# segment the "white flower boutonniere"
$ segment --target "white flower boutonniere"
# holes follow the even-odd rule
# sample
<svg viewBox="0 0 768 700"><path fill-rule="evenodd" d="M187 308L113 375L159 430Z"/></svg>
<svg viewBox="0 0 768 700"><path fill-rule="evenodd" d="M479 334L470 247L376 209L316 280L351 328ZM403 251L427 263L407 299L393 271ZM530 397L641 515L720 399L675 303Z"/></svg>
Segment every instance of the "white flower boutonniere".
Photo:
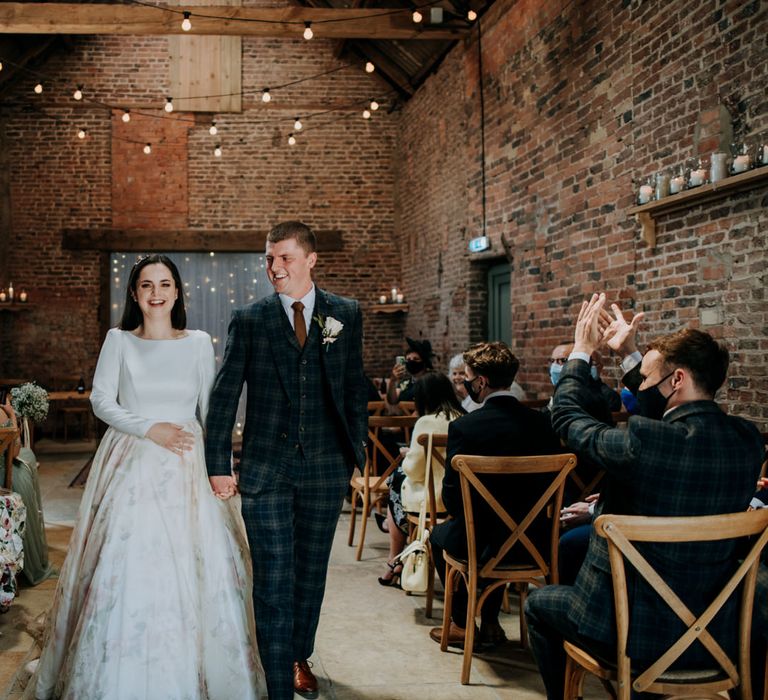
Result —
<svg viewBox="0 0 768 700"><path fill-rule="evenodd" d="M336 341L344 326L344 324L338 320L329 316L324 318L319 314L314 317L321 329L322 333L322 343L326 348L326 352L332 343Z"/></svg>

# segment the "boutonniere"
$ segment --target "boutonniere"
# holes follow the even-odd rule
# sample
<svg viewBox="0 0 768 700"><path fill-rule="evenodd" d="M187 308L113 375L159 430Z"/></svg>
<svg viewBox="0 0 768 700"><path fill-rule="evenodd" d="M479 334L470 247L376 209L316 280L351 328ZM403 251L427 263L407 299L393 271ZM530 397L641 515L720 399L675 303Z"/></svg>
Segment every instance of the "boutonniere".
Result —
<svg viewBox="0 0 768 700"><path fill-rule="evenodd" d="M322 343L326 348L326 352L330 344L336 341L344 326L344 324L335 318L328 316L324 318L319 314L314 317L314 319L320 327L322 332Z"/></svg>

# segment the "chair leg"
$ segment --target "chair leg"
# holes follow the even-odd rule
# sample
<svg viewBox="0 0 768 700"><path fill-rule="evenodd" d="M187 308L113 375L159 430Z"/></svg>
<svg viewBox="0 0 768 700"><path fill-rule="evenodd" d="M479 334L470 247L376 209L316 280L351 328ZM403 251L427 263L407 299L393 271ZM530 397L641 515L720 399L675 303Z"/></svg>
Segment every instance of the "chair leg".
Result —
<svg viewBox="0 0 768 700"><path fill-rule="evenodd" d="M571 657L566 655L566 662L564 682L564 695L563 700L580 700L583 696L583 683L585 674L585 670L574 661Z"/></svg>
<svg viewBox="0 0 768 700"><path fill-rule="evenodd" d="M511 614L511 608L509 598L509 587L505 585L503 596L501 610L506 614Z"/></svg>
<svg viewBox="0 0 768 700"><path fill-rule="evenodd" d="M356 555L356 560L360 562L364 545L367 522L369 517L371 505L368 498L366 498L364 493L363 498L363 505L361 515L361 527Z"/></svg>
<svg viewBox="0 0 768 700"><path fill-rule="evenodd" d="M457 572L450 565L446 564L445 588L445 592L441 641L440 647L443 652L447 651L448 647L448 637L451 618L453 593L454 587L454 582Z"/></svg>
<svg viewBox="0 0 768 700"><path fill-rule="evenodd" d="M527 629L527 622L525 618L524 609L528 591L528 586L525 582L517 585L517 589L519 594L519 608L520 634L521 644L523 649L528 649L529 647Z"/></svg>
<svg viewBox="0 0 768 700"><path fill-rule="evenodd" d="M434 593L435 569L435 565L431 555L431 549L429 549L428 576L428 582L426 594L425 616L430 620L432 617Z"/></svg>
<svg viewBox="0 0 768 700"><path fill-rule="evenodd" d="M469 576L468 589L467 615L466 617L464 647L461 681L462 685L469 684L473 650L475 633L475 620L477 601L477 580L475 576Z"/></svg>
<svg viewBox="0 0 768 700"><path fill-rule="evenodd" d="M356 515L356 505L357 501L358 493L354 488L351 495L351 507L350 524L348 536L348 546L353 546Z"/></svg>

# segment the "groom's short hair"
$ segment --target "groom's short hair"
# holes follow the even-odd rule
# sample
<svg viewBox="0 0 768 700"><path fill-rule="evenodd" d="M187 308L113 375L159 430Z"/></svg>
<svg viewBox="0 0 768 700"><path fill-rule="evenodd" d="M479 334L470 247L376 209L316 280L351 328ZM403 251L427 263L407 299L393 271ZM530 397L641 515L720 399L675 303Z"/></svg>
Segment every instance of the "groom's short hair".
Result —
<svg viewBox="0 0 768 700"><path fill-rule="evenodd" d="M296 221L287 221L279 224L272 228L267 237L267 242L272 244L288 239L295 238L299 246L304 250L307 255L316 251L317 246L316 237L312 230L306 224Z"/></svg>

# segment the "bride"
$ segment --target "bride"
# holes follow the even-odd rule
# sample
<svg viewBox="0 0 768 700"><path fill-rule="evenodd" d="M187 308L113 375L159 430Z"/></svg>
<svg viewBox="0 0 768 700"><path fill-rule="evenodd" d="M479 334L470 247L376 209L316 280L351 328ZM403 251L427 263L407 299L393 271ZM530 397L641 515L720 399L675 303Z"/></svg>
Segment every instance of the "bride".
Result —
<svg viewBox="0 0 768 700"><path fill-rule="evenodd" d="M249 557L241 515L227 498L234 493L234 484L227 493L214 494L209 484L204 461L202 429L216 366L210 336L202 331L187 330L183 291L177 267L164 255L152 255L139 260L131 271L121 325L108 333L97 364L91 397L94 413L109 425L95 456L55 597L42 654L26 695L41 700L146 699L245 700L265 695L263 673L257 651L252 606Z"/></svg>

